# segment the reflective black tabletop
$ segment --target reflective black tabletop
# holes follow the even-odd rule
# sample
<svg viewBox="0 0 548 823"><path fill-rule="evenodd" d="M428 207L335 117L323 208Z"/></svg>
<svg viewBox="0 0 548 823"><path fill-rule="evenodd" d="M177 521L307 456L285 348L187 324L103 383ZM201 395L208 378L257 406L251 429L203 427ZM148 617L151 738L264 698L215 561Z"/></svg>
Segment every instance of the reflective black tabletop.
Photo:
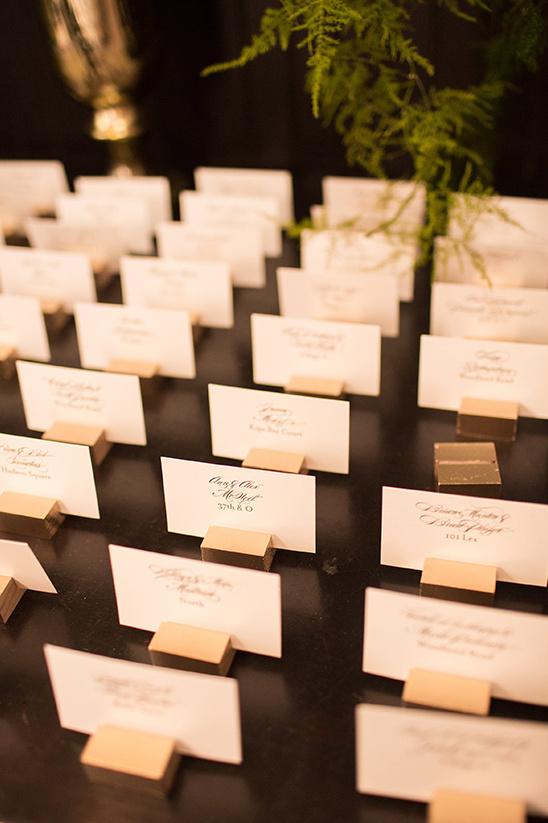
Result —
<svg viewBox="0 0 548 823"><path fill-rule="evenodd" d="M297 245L286 238L282 259L268 261L267 286L262 289L235 289L235 328L206 330L196 345L197 376L194 380L164 379L156 392L144 398L148 446L116 445L95 472L101 519L94 520L69 516L52 540L27 539L59 592L55 595L27 592L6 625L0 628L0 819L5 823L109 823L174 823L280 823L396 823L426 820L424 804L361 795L355 790L354 707L364 701L400 706L402 683L361 673L364 589L370 585L418 594L419 572L381 567L379 560L382 485L433 490L433 442L456 440L456 413L417 408L418 336L428 330L429 272L417 271L414 302L402 305L400 337L383 340L380 397L350 396L350 471L347 476L317 472L317 554L277 551L272 568L282 580L283 655L280 660L238 651L230 672L240 686L244 760L239 767L184 757L171 792L165 799L89 781L79 760L86 736L60 727L43 655L45 642L147 664L150 634L119 625L107 547L111 543L198 559L200 539L167 532L160 465L160 456L229 464L212 456L207 395L208 382L260 389L252 383L250 313L277 313L276 265L299 266ZM520 418L517 442L498 449L504 499L547 503L548 421ZM546 589L499 583L495 607L546 614ZM38 437L27 429L16 379L0 384L0 431ZM51 341L53 364L80 366L73 322ZM548 722L548 710L494 699L490 714ZM117 278L100 297L101 301L120 302Z"/></svg>

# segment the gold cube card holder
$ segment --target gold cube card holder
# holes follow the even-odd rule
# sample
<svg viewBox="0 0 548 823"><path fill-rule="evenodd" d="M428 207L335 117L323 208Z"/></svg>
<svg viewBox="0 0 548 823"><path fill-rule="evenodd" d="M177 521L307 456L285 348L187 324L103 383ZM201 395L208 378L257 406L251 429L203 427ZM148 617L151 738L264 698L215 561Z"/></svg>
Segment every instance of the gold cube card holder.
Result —
<svg viewBox="0 0 548 823"><path fill-rule="evenodd" d="M7 345L0 345L0 378L5 379L11 379L15 373L15 363L17 356L17 351L15 347Z"/></svg>
<svg viewBox="0 0 548 823"><path fill-rule="evenodd" d="M89 778L94 781L142 791L158 796L166 795L170 791L181 760L181 754L176 750L176 740L160 735L106 724L99 726L89 738L79 758Z"/></svg>
<svg viewBox="0 0 548 823"><path fill-rule="evenodd" d="M219 526L210 526L200 546L202 560L269 572L276 550L272 543L272 535L267 533L237 529Z"/></svg>
<svg viewBox="0 0 548 823"><path fill-rule="evenodd" d="M295 474L306 473L305 462L307 457L303 454L277 450L254 447L252 447L242 462L242 467L250 468L254 468L291 473Z"/></svg>
<svg viewBox="0 0 548 823"><path fill-rule="evenodd" d="M151 661L154 665L190 671L223 676L227 675L235 655L235 651L228 633L195 626L187 625L167 621L161 623L151 640L148 646Z"/></svg>
<svg viewBox="0 0 548 823"><path fill-rule="evenodd" d="M5 624L13 612L27 588L10 576L6 575L0 575L0 621Z"/></svg>
<svg viewBox="0 0 548 823"><path fill-rule="evenodd" d="M491 682L482 680L418 668L413 668L409 671L402 693L402 702L407 705L418 706L483 716L489 713L491 697Z"/></svg>
<svg viewBox="0 0 548 823"><path fill-rule="evenodd" d="M512 442L516 439L519 410L518 402L464 397L461 401L457 416L457 436L496 441Z"/></svg>
<svg viewBox="0 0 548 823"><path fill-rule="evenodd" d="M285 392L293 394L301 394L332 398L342 398L344 395L345 385L343 380L332 378L328 378L300 375L293 375L284 388Z"/></svg>
<svg viewBox="0 0 548 823"><path fill-rule="evenodd" d="M89 446L90 450L92 462L96 466L100 465L110 450L112 443L107 440L104 429L98 427L71 423L57 422L52 425L47 431L42 434L42 439L73 444Z"/></svg>
<svg viewBox="0 0 548 823"><path fill-rule="evenodd" d="M494 442L447 442L434 444L434 470L436 491L447 493L453 493L484 497L500 497L501 491L501 480L495 446Z"/></svg>
<svg viewBox="0 0 548 823"><path fill-rule="evenodd" d="M471 794L444 789L440 789L435 792L431 801L428 806L427 823L492 823L526 823L527 815L526 803L518 799Z"/></svg>
<svg viewBox="0 0 548 823"><path fill-rule="evenodd" d="M71 318L71 314L67 312L62 301L58 299L50 298L40 298L40 304L48 334L55 336L57 334L65 328Z"/></svg>
<svg viewBox="0 0 548 823"><path fill-rule="evenodd" d="M497 568L493 566L438 558L426 557L424 563L420 583L420 594L424 596L479 605L491 606L494 602L497 577Z"/></svg>
<svg viewBox="0 0 548 823"><path fill-rule="evenodd" d="M59 502L52 498L46 498L7 490L0 494L0 531L33 537L48 539L53 537L64 520L66 516L61 512Z"/></svg>

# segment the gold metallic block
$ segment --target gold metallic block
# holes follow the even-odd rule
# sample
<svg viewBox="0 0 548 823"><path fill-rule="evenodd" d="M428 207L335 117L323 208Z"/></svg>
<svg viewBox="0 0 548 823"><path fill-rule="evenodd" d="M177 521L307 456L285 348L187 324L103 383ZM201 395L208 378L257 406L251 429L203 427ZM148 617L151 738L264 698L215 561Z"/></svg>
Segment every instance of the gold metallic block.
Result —
<svg viewBox="0 0 548 823"><path fill-rule="evenodd" d="M23 586L10 576L0 575L0 620L4 623L6 623L26 590L26 586Z"/></svg>
<svg viewBox="0 0 548 823"><path fill-rule="evenodd" d="M23 535L47 539L51 539L65 519L65 515L61 513L58 501L50 498L46 498L10 491L4 491L0 496L0 530Z"/></svg>
<svg viewBox="0 0 548 823"><path fill-rule="evenodd" d="M255 468L299 474L304 469L305 461L305 455L289 452L258 448L251 448L246 457L242 462L243 467Z"/></svg>
<svg viewBox="0 0 548 823"><path fill-rule="evenodd" d="M228 673L235 654L230 635L226 633L205 628L185 625L172 622L162 622L152 638L148 647L151 659L154 665L224 676Z"/></svg>
<svg viewBox="0 0 548 823"><path fill-rule="evenodd" d="M410 670L409 674L404 686L402 697L403 703L485 716L489 713L491 694L491 682L455 675L415 668Z"/></svg>
<svg viewBox="0 0 548 823"><path fill-rule="evenodd" d="M40 303L48 334L57 334L66 326L71 316L67 313L61 300L49 298L41 298Z"/></svg>
<svg viewBox="0 0 548 823"><path fill-rule="evenodd" d="M420 584L420 595L449 600L484 605L492 605L494 600L497 576L497 568L492 566L437 558L425 558Z"/></svg>
<svg viewBox="0 0 548 823"><path fill-rule="evenodd" d="M501 491L501 480L494 442L434 443L434 472L437 491L447 493L457 493L485 497L500 497Z"/></svg>
<svg viewBox="0 0 548 823"><path fill-rule="evenodd" d="M519 404L515 402L472 398L462 398L457 417L457 434L460 436L491 440L497 440L511 442L516 439Z"/></svg>
<svg viewBox="0 0 548 823"><path fill-rule="evenodd" d="M429 805L427 819L428 823L482 823L526 823L527 815L526 804L520 800L469 794L442 789L437 791Z"/></svg>
<svg viewBox="0 0 548 823"><path fill-rule="evenodd" d="M201 544L201 557L203 561L215 562L266 571L270 569L275 552L272 542L272 534L215 526L210 526Z"/></svg>
<svg viewBox="0 0 548 823"><path fill-rule="evenodd" d="M92 461L94 465L98 465L102 462L112 446L111 442L107 440L104 430L99 427L68 423L57 422L48 431L43 433L42 439L88 446L90 449Z"/></svg>
<svg viewBox="0 0 548 823"><path fill-rule="evenodd" d="M345 384L343 380L308 376L295 375L291 377L289 382L283 389L288 393L314 395L332 398L337 398L343 396Z"/></svg>
<svg viewBox="0 0 548 823"><path fill-rule="evenodd" d="M91 779L161 795L167 794L171 787L180 761L180 755L176 750L176 743L173 739L149 733L107 725L97 727L96 731L88 740L82 752L80 759L88 775Z"/></svg>
<svg viewBox="0 0 548 823"><path fill-rule="evenodd" d="M17 351L15 347L4 345L0 345L0 377L7 379L11 379L15 372L15 362L17 355Z"/></svg>

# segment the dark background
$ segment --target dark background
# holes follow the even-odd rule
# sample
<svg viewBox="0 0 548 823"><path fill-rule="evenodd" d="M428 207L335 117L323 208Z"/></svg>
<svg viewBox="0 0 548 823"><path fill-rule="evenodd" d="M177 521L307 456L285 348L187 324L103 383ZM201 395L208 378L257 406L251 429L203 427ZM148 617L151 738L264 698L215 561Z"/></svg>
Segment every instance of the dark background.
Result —
<svg viewBox="0 0 548 823"><path fill-rule="evenodd" d="M176 189L192 185L192 172L197 164L289 169L295 176L298 217L320 198L319 179L323 174L349 174L338 136L312 117L309 99L303 87L304 51L292 47L285 53L276 50L242 69L202 79L201 70L210 64L236 57L257 29L266 0L153 0L146 14L153 12L153 23L146 22L147 40L154 45L156 57L146 73L141 99L150 127L141 141L148 171L170 175ZM0 7L0 157L8 159L62 159L70 178L78 174L104 173L107 164L105 147L86 135L91 109L71 98L55 70L37 0L2 0ZM548 54L543 54L537 73L524 71L514 78L515 89L508 93L491 139L495 188L503 194L538 197L548 197ZM431 2L422 5L412 20L416 43L436 66L435 84L465 87L483 80L485 30L461 21ZM145 17L142 12L136 13L138 23Z"/></svg>

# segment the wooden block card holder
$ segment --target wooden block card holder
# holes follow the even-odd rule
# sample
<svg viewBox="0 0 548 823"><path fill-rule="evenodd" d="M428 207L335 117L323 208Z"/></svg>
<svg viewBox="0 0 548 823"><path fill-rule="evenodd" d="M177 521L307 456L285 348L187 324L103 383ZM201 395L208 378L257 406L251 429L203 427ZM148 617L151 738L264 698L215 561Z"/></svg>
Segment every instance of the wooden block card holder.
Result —
<svg viewBox="0 0 548 823"><path fill-rule="evenodd" d="M83 445L90 448L92 463L97 466L100 465L110 450L112 443L107 440L104 430L100 427L69 423L57 422L52 425L49 430L43 433L42 439L73 444Z"/></svg>
<svg viewBox="0 0 548 823"><path fill-rule="evenodd" d="M21 584L11 576L4 575L0 575L0 621L5 624L8 620L27 588Z"/></svg>
<svg viewBox="0 0 548 823"><path fill-rule="evenodd" d="M441 789L436 791L428 808L427 823L481 823L526 823L527 815L526 805L523 801L515 799L471 794Z"/></svg>
<svg viewBox="0 0 548 823"><path fill-rule="evenodd" d="M269 572L276 550L272 543L272 534L217 526L210 526L201 544L201 559L210 562L215 562Z"/></svg>
<svg viewBox="0 0 548 823"><path fill-rule="evenodd" d="M94 780L128 788L140 790L156 795L166 795L170 790L182 756L176 751L176 741L168 737L110 725L101 725L89 738L82 752L80 759L89 777Z"/></svg>
<svg viewBox="0 0 548 823"><path fill-rule="evenodd" d="M139 381L143 392L152 392L156 390L160 380L159 365L151 362L119 358L114 358L108 364L105 369L106 372L118 374L133 375L139 377Z"/></svg>
<svg viewBox="0 0 548 823"><path fill-rule="evenodd" d="M497 577L497 568L493 566L430 557L425 559L420 582L420 594L424 596L479 605L491 606L494 602Z"/></svg>
<svg viewBox="0 0 548 823"><path fill-rule="evenodd" d="M7 379L11 379L15 373L15 363L17 356L17 352L16 348L8 345L0 345L0 378Z"/></svg>
<svg viewBox="0 0 548 823"><path fill-rule="evenodd" d="M250 449L247 455L242 462L242 467L250 468L254 468L291 473L295 474L306 473L305 462L305 455L297 453L255 447Z"/></svg>
<svg viewBox="0 0 548 823"><path fill-rule="evenodd" d="M519 409L519 403L508 401L471 398L464 397L461 401L457 416L457 436L498 441L514 442L516 438Z"/></svg>
<svg viewBox="0 0 548 823"><path fill-rule="evenodd" d="M328 378L294 375L290 379L284 389L285 392L295 394L303 394L331 398L343 398L345 385L343 380Z"/></svg>
<svg viewBox="0 0 548 823"><path fill-rule="evenodd" d="M148 646L151 662L155 665L203 673L223 676L227 675L235 654L235 649L232 644L230 635L224 632L172 622L162 622L152 638Z"/></svg>
<svg viewBox="0 0 548 823"><path fill-rule="evenodd" d="M426 707L483 716L489 713L491 697L491 682L462 676L427 670L419 668L414 668L409 671L402 693L402 702L407 705Z"/></svg>
<svg viewBox="0 0 548 823"><path fill-rule="evenodd" d="M47 332L51 335L56 335L67 325L71 316L65 309L63 302L61 300L49 298L40 298L41 309L43 314Z"/></svg>
<svg viewBox="0 0 548 823"><path fill-rule="evenodd" d="M0 496L0 531L47 539L51 539L65 519L65 515L61 513L59 503L56 499L42 497L10 491L4 491Z"/></svg>

